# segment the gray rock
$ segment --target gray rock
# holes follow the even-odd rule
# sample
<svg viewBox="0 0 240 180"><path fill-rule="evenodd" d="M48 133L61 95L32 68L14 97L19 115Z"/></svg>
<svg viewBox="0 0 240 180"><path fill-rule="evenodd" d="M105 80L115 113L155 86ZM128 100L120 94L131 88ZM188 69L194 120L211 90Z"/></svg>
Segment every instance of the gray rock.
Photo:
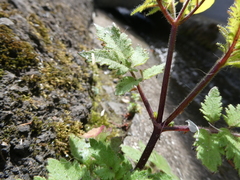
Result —
<svg viewBox="0 0 240 180"><path fill-rule="evenodd" d="M108 104L111 110L114 111L115 114L120 115L122 115L127 111L123 109L126 109L126 106L121 103L113 102L108 102Z"/></svg>
<svg viewBox="0 0 240 180"><path fill-rule="evenodd" d="M30 126L28 125L19 125L18 127L18 131L22 133L29 132L30 130Z"/></svg>
<svg viewBox="0 0 240 180"><path fill-rule="evenodd" d="M120 6L123 7L130 8L130 9L134 8L138 5L144 1L142 0L132 0L128 1L124 0L96 0L94 1L98 7L111 8Z"/></svg>
<svg viewBox="0 0 240 180"><path fill-rule="evenodd" d="M0 25L5 25L10 27L10 28L14 26L14 23L8 18L0 18Z"/></svg>

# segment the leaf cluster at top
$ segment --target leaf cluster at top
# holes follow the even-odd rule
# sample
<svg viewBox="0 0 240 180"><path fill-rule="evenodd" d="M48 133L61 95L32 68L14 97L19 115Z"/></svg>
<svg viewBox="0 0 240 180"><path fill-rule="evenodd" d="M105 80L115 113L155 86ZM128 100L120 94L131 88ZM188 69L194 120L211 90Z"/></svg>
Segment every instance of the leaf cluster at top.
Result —
<svg viewBox="0 0 240 180"><path fill-rule="evenodd" d="M94 61L102 65L108 65L109 69L117 70L118 75L123 75L129 72L133 72L131 73L138 72L143 76L139 78L128 76L121 79L121 80L116 87L116 94L121 95L131 90L133 87L138 85L142 81L150 78L162 72L164 67L164 64L156 65L154 66L139 72L139 70L135 67L142 65L146 62L149 57L148 51L139 46L133 49L131 41L125 33L121 33L119 28L113 23L113 26L104 28L100 26L96 25L97 33L98 38L102 41L103 49L96 49L86 52L85 51L78 53L83 57L90 61Z"/></svg>
<svg viewBox="0 0 240 180"><path fill-rule="evenodd" d="M237 0L230 8L228 12L230 16L229 15L228 23L226 27L223 26L219 26L220 31L223 36L225 39L226 43L224 44L218 43L219 46L222 51L227 54L227 53L231 53L230 56L225 64L225 66L231 66L240 67L240 22L240 1Z"/></svg>
<svg viewBox="0 0 240 180"><path fill-rule="evenodd" d="M168 10L168 12L173 16L171 17L176 17L176 6L179 2L182 3L182 7L186 6L185 10L184 11L183 16L186 16L194 10L194 14L202 13L208 9L214 4L215 0L189 0L191 1L181 0L178 1L174 0L161 0L161 2L164 8ZM158 0L145 0L142 4L135 8L131 14L132 15L136 14L137 13L142 13L144 10L149 9L151 10L146 14L149 15L156 13L157 11L161 11L161 10L158 5ZM196 6L198 8L195 10Z"/></svg>

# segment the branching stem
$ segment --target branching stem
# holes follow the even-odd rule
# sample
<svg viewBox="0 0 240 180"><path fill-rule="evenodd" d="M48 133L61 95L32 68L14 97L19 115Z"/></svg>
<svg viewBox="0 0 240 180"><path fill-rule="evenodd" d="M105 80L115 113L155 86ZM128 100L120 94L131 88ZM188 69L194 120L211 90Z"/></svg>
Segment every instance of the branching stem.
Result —
<svg viewBox="0 0 240 180"><path fill-rule="evenodd" d="M235 49L236 43L240 36L240 26L239 24L238 31L235 36L231 45L228 50L223 57L216 62L216 63L210 70L206 75L199 83L189 94L180 104L169 116L165 121L166 121L166 126L178 116L188 105L204 88L225 65L228 59L231 55L232 53Z"/></svg>

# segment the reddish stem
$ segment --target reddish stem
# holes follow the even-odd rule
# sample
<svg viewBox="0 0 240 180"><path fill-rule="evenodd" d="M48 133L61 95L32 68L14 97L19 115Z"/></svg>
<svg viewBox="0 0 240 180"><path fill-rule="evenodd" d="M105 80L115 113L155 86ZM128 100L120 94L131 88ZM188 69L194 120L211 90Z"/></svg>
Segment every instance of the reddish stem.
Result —
<svg viewBox="0 0 240 180"><path fill-rule="evenodd" d="M219 60L216 63L210 70L206 75L200 82L190 93L180 104L169 116L165 121L164 120L166 126L178 116L188 105L204 88L213 78L220 70L222 68L223 68L229 58L234 50L235 50L235 46L240 36L240 26L239 24L238 30L233 40L233 42L224 56Z"/></svg>
<svg viewBox="0 0 240 180"><path fill-rule="evenodd" d="M137 85L137 88L143 102L146 109L148 113L150 118L152 119L150 120L154 120L155 118L154 119L154 114L150 104L143 91L142 90L141 86L139 85ZM134 73L132 72L130 72L132 76L136 79L136 77Z"/></svg>
<svg viewBox="0 0 240 180"><path fill-rule="evenodd" d="M159 130L157 127L154 127L154 130L146 146L146 147L143 152L140 159L137 164L135 168L135 170L140 169L140 170L143 169L149 158L157 142L157 141L160 137L161 132Z"/></svg>

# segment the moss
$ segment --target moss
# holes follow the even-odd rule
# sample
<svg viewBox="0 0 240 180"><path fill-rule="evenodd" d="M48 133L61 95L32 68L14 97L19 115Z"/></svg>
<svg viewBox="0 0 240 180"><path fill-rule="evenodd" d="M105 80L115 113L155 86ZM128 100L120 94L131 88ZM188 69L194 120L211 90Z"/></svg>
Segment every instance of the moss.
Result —
<svg viewBox="0 0 240 180"><path fill-rule="evenodd" d="M0 69L0 80L4 74L4 70L2 69Z"/></svg>
<svg viewBox="0 0 240 180"><path fill-rule="evenodd" d="M45 42L43 43L49 44L51 43L49 35L49 31L48 30L45 26L43 22L40 20L36 14L32 14L28 16L28 19L29 23L34 30L34 34L38 36L38 38L43 40Z"/></svg>
<svg viewBox="0 0 240 180"><path fill-rule="evenodd" d="M6 127L5 125L1 131L4 133L0 133L0 138L1 140L7 142L5 143L9 143L11 138L9 137L15 137L16 133L17 133L17 129L15 125L7 125Z"/></svg>
<svg viewBox="0 0 240 180"><path fill-rule="evenodd" d="M0 6L3 11L0 11L0 18L4 17L8 18L6 17L9 17L9 14L4 11L8 10L9 4L10 3L4 2L0 2Z"/></svg>
<svg viewBox="0 0 240 180"><path fill-rule="evenodd" d="M0 67L1 69L10 71L17 74L22 71L25 71L30 69L30 67L35 66L37 65L38 61L36 57L36 55L33 48L29 43L19 40L16 39L16 35L13 33L11 29L4 25L0 25Z"/></svg>
<svg viewBox="0 0 240 180"><path fill-rule="evenodd" d="M56 122L52 123L52 125L57 135L56 139L55 140L55 144L54 148L57 152L58 155L65 155L69 154L69 149L70 151L69 144L69 135L72 134L77 135L75 136L80 136L84 134L82 123L79 121L73 121L70 116L66 115L69 113L67 113L66 113L64 118L63 116L63 122Z"/></svg>

